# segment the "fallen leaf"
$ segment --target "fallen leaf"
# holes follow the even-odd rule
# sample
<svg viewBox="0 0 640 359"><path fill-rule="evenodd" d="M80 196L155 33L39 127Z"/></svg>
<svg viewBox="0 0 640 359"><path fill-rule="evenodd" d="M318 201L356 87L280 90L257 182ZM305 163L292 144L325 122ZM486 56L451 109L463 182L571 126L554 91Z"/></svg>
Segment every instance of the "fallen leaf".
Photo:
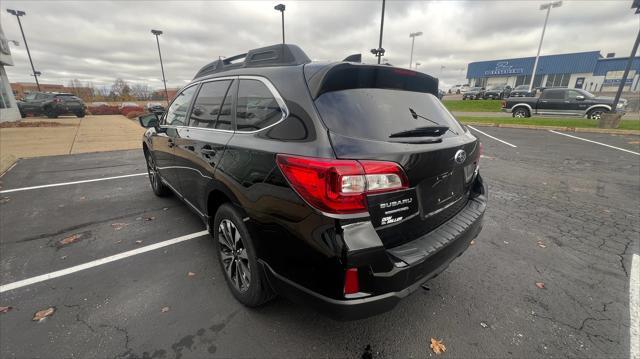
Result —
<svg viewBox="0 0 640 359"><path fill-rule="evenodd" d="M169 208L168 207L164 207L163 210L163 211L167 211Z"/></svg>
<svg viewBox="0 0 640 359"><path fill-rule="evenodd" d="M55 311L55 307L52 307L42 310L39 311L34 314L33 321L41 321L47 317L52 316Z"/></svg>
<svg viewBox="0 0 640 359"><path fill-rule="evenodd" d="M155 219L155 218L154 216L150 216L148 217L144 217L144 221L151 221Z"/></svg>
<svg viewBox="0 0 640 359"><path fill-rule="evenodd" d="M480 322L480 324L483 328L487 328L489 326L484 322Z"/></svg>
<svg viewBox="0 0 640 359"><path fill-rule="evenodd" d="M0 306L0 314L9 312L9 311L13 309L13 307L9 306Z"/></svg>
<svg viewBox="0 0 640 359"><path fill-rule="evenodd" d="M10 198L8 197L4 197L0 199L0 204L2 204L6 203L10 201Z"/></svg>
<svg viewBox="0 0 640 359"><path fill-rule="evenodd" d="M117 231L129 225L126 223L112 223L111 225L113 229Z"/></svg>
<svg viewBox="0 0 640 359"><path fill-rule="evenodd" d="M188 275L190 277L194 276L197 274L193 272L188 272L187 276Z"/></svg>
<svg viewBox="0 0 640 359"><path fill-rule="evenodd" d="M535 284L537 288L541 289L545 289L545 284L542 282L536 282Z"/></svg>
<svg viewBox="0 0 640 359"><path fill-rule="evenodd" d="M431 338L431 342L430 347L434 353L439 354L440 354L446 351L446 348L442 340L438 340L433 338Z"/></svg>
<svg viewBox="0 0 640 359"><path fill-rule="evenodd" d="M161 310L162 313L165 313L169 311L171 309L168 307L163 307Z"/></svg>
<svg viewBox="0 0 640 359"><path fill-rule="evenodd" d="M81 235L79 234L73 234L57 242L58 246L64 246L75 242L81 238Z"/></svg>
<svg viewBox="0 0 640 359"><path fill-rule="evenodd" d="M474 245L475 244L475 240L472 240L470 243L470 245Z"/></svg>
<svg viewBox="0 0 640 359"><path fill-rule="evenodd" d="M86 200L86 196L82 196L78 199L82 200Z"/></svg>
<svg viewBox="0 0 640 359"><path fill-rule="evenodd" d="M136 240L135 242L136 244L140 244L144 242L141 240Z"/></svg>
<svg viewBox="0 0 640 359"><path fill-rule="evenodd" d="M538 240L537 245L542 248L546 248L546 246L543 241L539 241Z"/></svg>

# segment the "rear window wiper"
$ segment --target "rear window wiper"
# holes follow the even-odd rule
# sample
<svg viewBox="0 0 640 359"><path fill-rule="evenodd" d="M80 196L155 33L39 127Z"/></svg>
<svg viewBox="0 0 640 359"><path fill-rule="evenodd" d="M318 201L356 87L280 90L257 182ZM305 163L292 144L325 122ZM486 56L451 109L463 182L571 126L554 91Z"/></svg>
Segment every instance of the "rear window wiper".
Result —
<svg viewBox="0 0 640 359"><path fill-rule="evenodd" d="M421 118L423 119L433 123L439 126L440 127L446 127L447 130L455 134L455 135L459 135L458 133L450 129L449 127L443 126L437 122L430 119L424 116L418 114L411 108L409 108L411 114L414 120L415 119Z"/></svg>
<svg viewBox="0 0 640 359"><path fill-rule="evenodd" d="M446 131L449 130L449 127L443 126L430 126L428 127L421 127L410 130L403 131L391 134L389 138L414 137L439 137L443 136Z"/></svg>

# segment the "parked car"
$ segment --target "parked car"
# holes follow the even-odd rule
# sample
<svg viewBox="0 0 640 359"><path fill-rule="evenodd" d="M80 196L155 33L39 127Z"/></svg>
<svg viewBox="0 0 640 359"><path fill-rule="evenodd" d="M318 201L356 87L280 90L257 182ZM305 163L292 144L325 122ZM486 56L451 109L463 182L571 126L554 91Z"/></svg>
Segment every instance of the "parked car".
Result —
<svg viewBox="0 0 640 359"><path fill-rule="evenodd" d="M470 86L467 84L463 84L461 88L460 89L460 93L464 94L465 93L470 89Z"/></svg>
<svg viewBox="0 0 640 359"><path fill-rule="evenodd" d="M156 113L161 114L165 111L165 107L158 103L149 102L146 106L146 110L151 113Z"/></svg>
<svg viewBox="0 0 640 359"><path fill-rule="evenodd" d="M598 97L582 89L550 88L546 88L542 93L539 98L532 97L514 98L505 99L502 103L502 111L512 113L513 117L529 117L535 115L551 115L586 116L590 119L599 120L603 114L612 110L613 98L605 97ZM627 100L621 99L618 105L617 111L625 112L627 104Z"/></svg>
<svg viewBox="0 0 640 359"><path fill-rule="evenodd" d="M340 319L361 318L392 309L400 300L445 269L451 261L463 253L480 231L488 196L477 166L482 152L479 140L453 118L437 98L438 79L419 72L382 65L369 65L349 62L313 63L298 46L279 44L213 62L203 67L191 82L180 91L161 117L151 114L138 117L142 126L147 128L142 145L152 189L158 197L173 193L199 216L212 234L222 272L232 294L245 306L259 306L277 294L307 304Z"/></svg>
<svg viewBox="0 0 640 359"><path fill-rule="evenodd" d="M37 116L44 115L50 118L56 118L61 115L72 114L80 118L86 116L86 107L82 99L70 93L46 92L33 92L26 95L22 100L17 102L20 113L23 118L30 114Z"/></svg>
<svg viewBox="0 0 640 359"><path fill-rule="evenodd" d="M473 87L464 93L462 99L465 100L469 99L470 100L475 100L482 99L484 98L485 88L483 87Z"/></svg>
<svg viewBox="0 0 640 359"><path fill-rule="evenodd" d="M511 90L511 86L507 85L497 85L491 87L485 91L483 98L486 99L499 99L508 98L510 95Z"/></svg>
<svg viewBox="0 0 640 359"><path fill-rule="evenodd" d="M460 94L460 93L462 86L463 85L457 84L450 88L448 92L451 94Z"/></svg>
<svg viewBox="0 0 640 359"><path fill-rule="evenodd" d="M443 90L438 89L438 96L437 94L438 99L442 100L445 95L445 91Z"/></svg>
<svg viewBox="0 0 640 359"><path fill-rule="evenodd" d="M520 86L516 86L513 90L511 90L509 97L531 97L535 96L535 88L534 90L530 92L529 89L529 85L518 85Z"/></svg>
<svg viewBox="0 0 640 359"><path fill-rule="evenodd" d="M119 105L119 109L122 110L126 108L141 108L141 106L134 102L123 102Z"/></svg>

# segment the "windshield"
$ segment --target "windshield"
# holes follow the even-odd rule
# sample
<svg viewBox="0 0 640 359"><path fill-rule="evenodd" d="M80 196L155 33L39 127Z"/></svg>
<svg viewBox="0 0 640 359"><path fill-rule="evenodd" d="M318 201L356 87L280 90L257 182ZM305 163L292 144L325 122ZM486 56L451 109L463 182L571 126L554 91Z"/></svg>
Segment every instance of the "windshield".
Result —
<svg viewBox="0 0 640 359"><path fill-rule="evenodd" d="M519 86L518 86L514 89L517 90L528 90L528 85L521 85Z"/></svg>
<svg viewBox="0 0 640 359"><path fill-rule="evenodd" d="M346 136L377 140L389 140L390 136L405 131L410 131L420 127L441 126L447 126L451 131L446 132L445 136L454 136L454 133L464 133L459 123L434 95L428 93L383 89L360 88L326 93L320 96L316 101L317 108L325 124L329 130Z"/></svg>
<svg viewBox="0 0 640 359"><path fill-rule="evenodd" d="M500 85L501 86L494 86L489 89L491 90L500 90L504 89L504 86Z"/></svg>
<svg viewBox="0 0 640 359"><path fill-rule="evenodd" d="M470 91L480 91L483 89L480 87L474 87L470 88Z"/></svg>

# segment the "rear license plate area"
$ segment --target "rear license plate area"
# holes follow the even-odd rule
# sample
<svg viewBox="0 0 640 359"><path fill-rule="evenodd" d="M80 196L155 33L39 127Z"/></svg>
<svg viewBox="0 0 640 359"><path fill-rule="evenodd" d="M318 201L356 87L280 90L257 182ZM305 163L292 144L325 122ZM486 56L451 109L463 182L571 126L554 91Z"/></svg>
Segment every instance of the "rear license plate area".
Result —
<svg viewBox="0 0 640 359"><path fill-rule="evenodd" d="M402 221L417 214L419 210L418 205L416 190L412 188L406 190L367 196L368 207L372 223L375 228L382 227L401 222Z"/></svg>
<svg viewBox="0 0 640 359"><path fill-rule="evenodd" d="M465 191L464 186L464 177L462 169L455 169L441 174L432 178L423 181L419 186L419 193L421 208L421 214L423 218L427 218L438 213L443 209L456 202L462 197Z"/></svg>

